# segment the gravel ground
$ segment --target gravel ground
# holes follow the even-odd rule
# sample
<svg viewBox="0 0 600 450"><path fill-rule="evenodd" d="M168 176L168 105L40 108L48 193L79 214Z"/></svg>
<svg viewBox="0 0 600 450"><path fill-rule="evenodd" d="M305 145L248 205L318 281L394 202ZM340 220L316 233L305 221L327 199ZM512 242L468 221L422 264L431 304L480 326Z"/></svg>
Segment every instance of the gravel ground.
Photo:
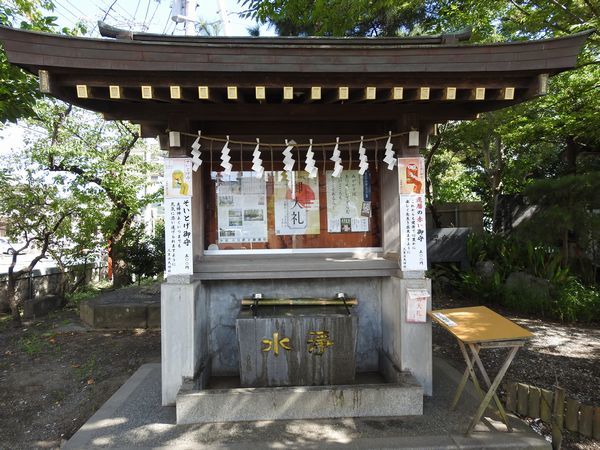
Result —
<svg viewBox="0 0 600 450"><path fill-rule="evenodd" d="M507 311L494 305L490 308L532 331L535 336L517 354L506 375L505 380L520 382L551 390L557 385L565 389L567 396L589 405L600 406L600 329L598 325L565 324L528 317ZM464 370L465 364L455 339L440 326L433 325L433 351L435 355L444 357L460 371ZM490 376L494 377L506 357L506 349L489 349L481 351L480 356ZM437 309L474 306L473 302L435 295L433 308ZM584 440L572 435L568 439L567 448L579 448L600 449L600 443L596 441ZM533 423L534 427L541 428L541 432L547 432L539 423Z"/></svg>

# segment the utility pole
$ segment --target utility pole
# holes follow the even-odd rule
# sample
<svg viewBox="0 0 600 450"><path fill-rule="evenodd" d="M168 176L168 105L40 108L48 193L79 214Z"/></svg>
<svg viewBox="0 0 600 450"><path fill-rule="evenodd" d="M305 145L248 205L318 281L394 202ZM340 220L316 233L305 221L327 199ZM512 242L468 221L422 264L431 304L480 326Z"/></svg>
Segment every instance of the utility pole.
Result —
<svg viewBox="0 0 600 450"><path fill-rule="evenodd" d="M174 0L172 7L171 14L171 19L177 23L184 22L184 27L185 35L195 35L195 29L194 24L196 23L195 12L196 0Z"/></svg>
<svg viewBox="0 0 600 450"><path fill-rule="evenodd" d="M227 9L225 4L225 0L218 0L219 9L221 20L223 27L223 32L224 36L229 36L230 34L230 29Z"/></svg>
<svg viewBox="0 0 600 450"><path fill-rule="evenodd" d="M185 0L184 9L184 14L186 19L185 22L185 35L187 36L195 34L194 24L195 10L195 0Z"/></svg>

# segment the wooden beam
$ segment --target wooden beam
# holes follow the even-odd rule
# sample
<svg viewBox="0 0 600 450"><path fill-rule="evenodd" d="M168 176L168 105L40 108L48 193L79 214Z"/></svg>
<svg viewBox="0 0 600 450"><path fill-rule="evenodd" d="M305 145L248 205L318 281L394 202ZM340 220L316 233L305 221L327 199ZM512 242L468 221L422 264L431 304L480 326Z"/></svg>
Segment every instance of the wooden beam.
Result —
<svg viewBox="0 0 600 450"><path fill-rule="evenodd" d="M325 95L323 99L324 103L329 103L344 102L350 100L350 90L348 86L341 86L331 90Z"/></svg>
<svg viewBox="0 0 600 450"><path fill-rule="evenodd" d="M169 88L170 98L176 100L181 100L182 98L182 91L180 86L176 85L170 85Z"/></svg>
<svg viewBox="0 0 600 450"><path fill-rule="evenodd" d="M345 86L341 87L338 87L338 95L337 93L338 100L342 101L350 99L349 98L349 87Z"/></svg>
<svg viewBox="0 0 600 450"><path fill-rule="evenodd" d="M142 99L152 99L153 97L153 90L152 86L146 85L142 85L140 89L141 89L141 95Z"/></svg>
<svg viewBox="0 0 600 450"><path fill-rule="evenodd" d="M321 100L321 94L322 96L321 87L319 86L313 86L312 85L311 90L310 100L314 101Z"/></svg>
<svg viewBox="0 0 600 450"><path fill-rule="evenodd" d="M227 99L230 100L238 100L238 91L237 86L227 86Z"/></svg>
<svg viewBox="0 0 600 450"><path fill-rule="evenodd" d="M442 99L445 100L451 101L452 100L456 100L456 97L457 91L456 87L446 87L445 89L444 87Z"/></svg>
<svg viewBox="0 0 600 450"><path fill-rule="evenodd" d="M207 86L198 86L198 98L201 100L209 100L210 98L210 94L209 87Z"/></svg>
<svg viewBox="0 0 600 450"><path fill-rule="evenodd" d="M513 87L506 87L501 89L501 99L506 100L514 100L515 96L515 88Z"/></svg>
<svg viewBox="0 0 600 450"><path fill-rule="evenodd" d="M293 86L284 86L283 89L283 101L289 101L293 100L294 96L294 90Z"/></svg>
<svg viewBox="0 0 600 450"><path fill-rule="evenodd" d="M198 102L190 104L184 104L176 102L148 104L144 109L132 103L109 103L89 100L85 102L73 98L73 103L88 107L101 107L103 112L108 113L115 118L129 117L133 120L154 120L158 117L187 117L191 120L212 121L223 121L227 124L234 121L251 122L265 121L267 125L271 121L284 121L293 122L308 121L315 122L334 121L339 122L355 120L359 117L367 121L380 121L391 120L404 114L411 113L429 117L435 117L437 121L466 119L472 117L478 112L500 107L495 105L488 107L488 102L478 102L478 109L453 102L438 102L433 109L430 102L397 102L384 104L372 103L341 104L337 103L325 104L258 104L246 103L234 108L228 103L207 104Z"/></svg>
<svg viewBox="0 0 600 450"><path fill-rule="evenodd" d="M365 100L375 100L377 96L377 88L373 86L369 86L365 88L364 95Z"/></svg>
<svg viewBox="0 0 600 450"><path fill-rule="evenodd" d="M255 96L256 100L262 101L266 100L266 90L265 86L255 86Z"/></svg>
<svg viewBox="0 0 600 450"><path fill-rule="evenodd" d="M49 72L46 70L39 70L38 73L39 88L41 93L49 93L51 92L51 88L50 77Z"/></svg>
<svg viewBox="0 0 600 450"><path fill-rule="evenodd" d="M403 87L396 86L392 88L392 91L391 96L392 100L402 100L404 97L404 91Z"/></svg>
<svg viewBox="0 0 600 450"><path fill-rule="evenodd" d="M88 89L87 85L83 84L78 84L77 86L76 84L76 89L77 97L80 98L88 98Z"/></svg>
<svg viewBox="0 0 600 450"><path fill-rule="evenodd" d="M109 88L109 98L114 99L121 99L121 89L119 85L110 85Z"/></svg>
<svg viewBox="0 0 600 450"><path fill-rule="evenodd" d="M474 91L474 100L480 101L485 100L486 92L486 88L482 87L476 87Z"/></svg>
<svg viewBox="0 0 600 450"><path fill-rule="evenodd" d="M537 95L545 95L547 94L547 90L549 75L548 73L544 73L539 75L538 75L537 79L538 83L538 90Z"/></svg>

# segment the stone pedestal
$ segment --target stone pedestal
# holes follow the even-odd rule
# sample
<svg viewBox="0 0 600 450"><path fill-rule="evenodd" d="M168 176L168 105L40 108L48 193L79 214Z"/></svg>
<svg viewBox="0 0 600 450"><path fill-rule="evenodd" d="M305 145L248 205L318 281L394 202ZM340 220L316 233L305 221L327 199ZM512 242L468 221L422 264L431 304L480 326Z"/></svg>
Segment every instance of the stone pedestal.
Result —
<svg viewBox="0 0 600 450"><path fill-rule="evenodd" d="M242 387L293 386L336 385L353 383L355 379L357 330L358 320L356 316L347 314L345 308L314 307L270 308L259 307L256 316L249 310L242 310L236 321L236 327L240 357L240 378Z"/></svg>

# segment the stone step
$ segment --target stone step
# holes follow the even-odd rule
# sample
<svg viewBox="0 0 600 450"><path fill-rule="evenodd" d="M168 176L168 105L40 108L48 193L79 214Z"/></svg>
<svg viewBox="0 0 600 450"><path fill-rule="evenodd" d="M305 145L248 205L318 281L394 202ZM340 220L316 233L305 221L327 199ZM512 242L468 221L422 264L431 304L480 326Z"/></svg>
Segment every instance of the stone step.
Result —
<svg viewBox="0 0 600 450"><path fill-rule="evenodd" d="M192 380L184 382L177 396L176 403L177 424L247 421L311 419L331 418L423 415L423 389L410 373L402 373L401 383L361 383L361 377L357 377L357 384L328 386L302 386L255 388L206 389L198 390Z"/></svg>

